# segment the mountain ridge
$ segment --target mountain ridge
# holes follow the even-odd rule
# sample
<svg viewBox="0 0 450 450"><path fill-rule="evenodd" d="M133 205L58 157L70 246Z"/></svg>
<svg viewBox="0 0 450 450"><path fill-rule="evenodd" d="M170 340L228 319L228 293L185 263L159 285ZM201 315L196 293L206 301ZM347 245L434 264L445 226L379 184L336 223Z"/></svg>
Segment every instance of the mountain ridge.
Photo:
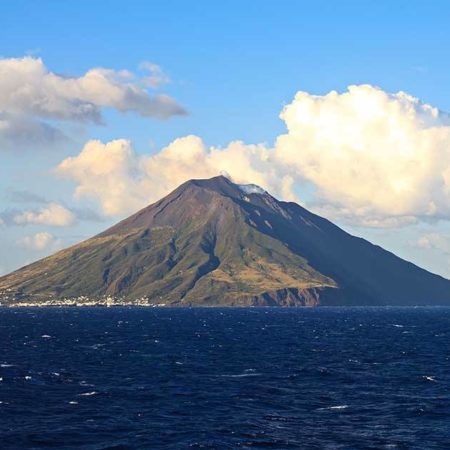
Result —
<svg viewBox="0 0 450 450"><path fill-rule="evenodd" d="M53 304L63 303L70 299L82 297L94 299L114 298L120 303L178 306L296 306L339 305L401 305L450 304L450 281L422 269L363 239L352 236L326 219L316 215L295 203L279 201L263 190L245 189L222 176L207 179L187 181L163 198L89 239L0 278L2 304L12 305L49 302Z"/></svg>

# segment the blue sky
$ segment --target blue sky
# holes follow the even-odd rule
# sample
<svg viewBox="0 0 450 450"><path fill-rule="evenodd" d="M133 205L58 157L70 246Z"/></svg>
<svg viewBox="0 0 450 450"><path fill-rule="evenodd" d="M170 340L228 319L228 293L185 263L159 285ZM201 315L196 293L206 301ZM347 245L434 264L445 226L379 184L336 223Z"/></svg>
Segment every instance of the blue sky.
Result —
<svg viewBox="0 0 450 450"><path fill-rule="evenodd" d="M150 95L167 94L189 113L162 121L133 112L122 113L119 108L100 105L104 125L89 122L53 119L70 136L69 140L38 148L32 143L1 148L0 209L6 217L15 217L28 210L36 213L52 202L73 210L77 219L67 227L34 222L25 224L7 223L0 225L0 271L6 272L64 246L88 237L123 217L126 213L106 214L97 195L74 198L74 190L81 181L55 175L54 169L69 155L76 157L89 139L98 139L105 143L114 139L129 139L137 156L155 154L179 137L193 135L200 136L205 146L226 147L232 141L241 140L248 144L264 143L268 148L273 147L278 136L286 132L286 125L279 115L284 106L291 104L297 91L322 96L333 90L344 93L349 85L369 84L389 93L404 91L443 111L450 111L450 93L447 88L450 69L447 55L450 42L450 6L448 2L380 1L270 1L165 1L126 1L95 2L19 1L1 3L0 57L5 60L27 56L42 60L48 70L62 77L80 77L93 68L127 70L139 77L144 73L139 64L146 60L158 65L171 80ZM338 215L332 218L350 231L370 239L421 265L445 275L450 275L447 211L443 200L434 220L423 220L423 213L416 212L421 218L410 225L390 227L369 227ZM310 183L295 186L294 191L300 200L310 200ZM34 249L31 238L38 233L48 233L47 245ZM42 202L19 199L16 190L41 196ZM333 202L332 195L325 195L325 200ZM0 113L2 108L0 76ZM379 158L389 158L388 152Z"/></svg>

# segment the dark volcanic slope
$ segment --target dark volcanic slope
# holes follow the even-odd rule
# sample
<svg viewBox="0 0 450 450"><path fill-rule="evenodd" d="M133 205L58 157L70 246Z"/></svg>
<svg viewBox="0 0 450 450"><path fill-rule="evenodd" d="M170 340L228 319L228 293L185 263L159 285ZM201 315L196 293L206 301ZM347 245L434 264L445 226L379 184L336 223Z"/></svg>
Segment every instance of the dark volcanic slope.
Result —
<svg viewBox="0 0 450 450"><path fill-rule="evenodd" d="M351 236L327 220L313 214L294 203L279 202L267 193L247 193L224 177L217 177L207 180L193 180L186 182L166 197L91 239L0 278L0 291L20 293L24 298L61 298L81 296L100 297L106 295L131 299L148 298L150 303L161 303L177 305L335 305L375 305L450 304L450 281L421 269L362 239Z"/></svg>

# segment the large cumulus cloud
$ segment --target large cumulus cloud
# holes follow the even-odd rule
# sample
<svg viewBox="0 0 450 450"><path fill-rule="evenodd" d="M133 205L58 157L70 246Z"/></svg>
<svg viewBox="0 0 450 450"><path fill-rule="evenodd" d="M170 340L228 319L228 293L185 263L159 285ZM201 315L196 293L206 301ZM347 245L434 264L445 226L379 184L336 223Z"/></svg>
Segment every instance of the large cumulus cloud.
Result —
<svg viewBox="0 0 450 450"><path fill-rule="evenodd" d="M389 94L378 88L369 85L349 86L347 93L340 94L334 91L324 96L316 96L303 92L297 93L293 102L286 107L280 115L287 125L288 133L278 138L275 150L277 160L285 167L290 167L297 180L310 182L316 189L317 201L331 212L370 225L397 224L409 223L419 218L450 217L450 129L447 115L403 92Z"/></svg>

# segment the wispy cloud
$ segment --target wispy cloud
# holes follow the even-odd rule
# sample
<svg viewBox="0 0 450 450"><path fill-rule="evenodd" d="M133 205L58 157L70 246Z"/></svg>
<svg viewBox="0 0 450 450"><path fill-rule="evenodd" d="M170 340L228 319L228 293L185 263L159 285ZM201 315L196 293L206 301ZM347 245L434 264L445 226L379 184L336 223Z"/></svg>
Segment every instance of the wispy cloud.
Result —
<svg viewBox="0 0 450 450"><path fill-rule="evenodd" d="M79 221L102 222L106 219L94 210L86 207L73 207L69 208L61 204L54 202L47 202L39 197L36 199L41 201L34 201L33 197L28 198L28 192L24 198L23 203L35 203L44 204L40 207L31 209L22 209L12 208L0 212L0 225L11 226L42 225L46 225L60 227L68 227ZM19 199L25 192L19 191Z"/></svg>
<svg viewBox="0 0 450 450"><path fill-rule="evenodd" d="M165 84L170 83L171 81L170 77L166 74L160 66L154 63L147 61L143 61L139 66L140 69L147 73L142 78L142 83L147 86L152 87L150 88L156 89L160 87Z"/></svg>

